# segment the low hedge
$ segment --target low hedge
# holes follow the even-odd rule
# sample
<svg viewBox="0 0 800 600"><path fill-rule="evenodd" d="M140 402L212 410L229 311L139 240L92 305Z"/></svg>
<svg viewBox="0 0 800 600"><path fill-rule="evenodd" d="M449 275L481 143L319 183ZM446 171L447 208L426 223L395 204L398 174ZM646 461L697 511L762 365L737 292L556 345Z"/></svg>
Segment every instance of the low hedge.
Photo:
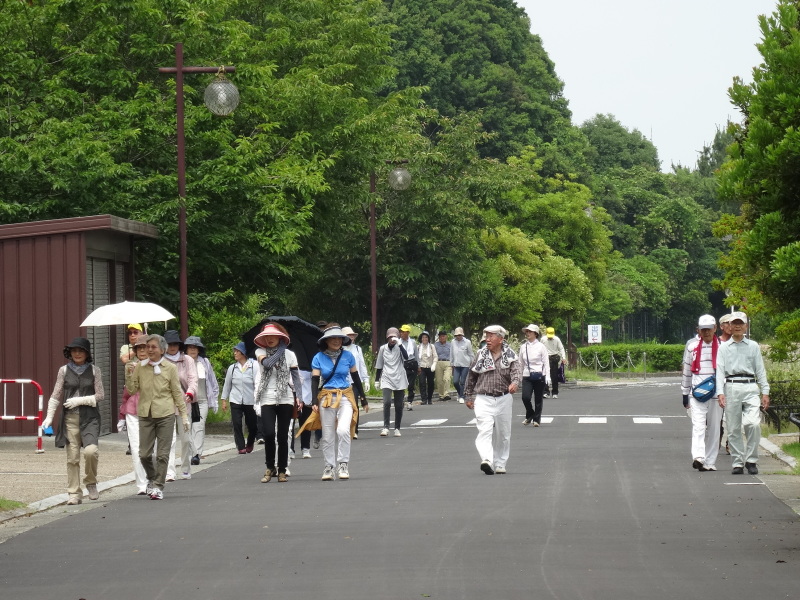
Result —
<svg viewBox="0 0 800 600"><path fill-rule="evenodd" d="M647 354L647 372L680 371L682 368L683 355L685 344L651 344L640 343L636 344L606 344L594 345L578 348L578 352L581 356L584 364L591 365L586 368L594 368L594 356L596 352L601 365L609 365L612 351L617 364L622 365L619 369L624 371L627 367L627 356L629 352L634 366L639 371L642 367L643 352ZM609 370L608 366L605 367L604 371Z"/></svg>

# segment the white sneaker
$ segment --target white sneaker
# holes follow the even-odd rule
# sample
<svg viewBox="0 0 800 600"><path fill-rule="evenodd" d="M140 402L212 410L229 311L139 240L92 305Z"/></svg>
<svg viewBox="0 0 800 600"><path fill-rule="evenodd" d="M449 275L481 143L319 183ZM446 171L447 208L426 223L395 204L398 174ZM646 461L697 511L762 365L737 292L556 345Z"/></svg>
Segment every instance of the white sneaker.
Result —
<svg viewBox="0 0 800 600"><path fill-rule="evenodd" d="M157 488L154 488L150 496L151 501L152 500L163 500L164 495L162 490Z"/></svg>
<svg viewBox="0 0 800 600"><path fill-rule="evenodd" d="M290 459L294 459L295 457L295 451L290 449L288 455L288 456Z"/></svg>
<svg viewBox="0 0 800 600"><path fill-rule="evenodd" d="M304 449L302 453L302 458L304 459L311 458L311 456L310 449Z"/></svg>
<svg viewBox="0 0 800 600"><path fill-rule="evenodd" d="M495 473L498 474L506 474L507 472L505 467L496 467L495 469Z"/></svg>
<svg viewBox="0 0 800 600"><path fill-rule="evenodd" d="M334 479L334 467L331 465L326 465L323 472L321 480L325 481L329 481Z"/></svg>
<svg viewBox="0 0 800 600"><path fill-rule="evenodd" d="M337 475L338 479L349 479L348 463L343 462L338 465Z"/></svg>
<svg viewBox="0 0 800 600"><path fill-rule="evenodd" d="M463 397L459 397L458 399L458 403L464 404L465 403L465 399Z"/></svg>
<svg viewBox="0 0 800 600"><path fill-rule="evenodd" d="M530 419L524 419L522 422L523 425L527 426L531 424L532 420Z"/></svg>
<svg viewBox="0 0 800 600"><path fill-rule="evenodd" d="M387 428L383 428L381 431L380 436L385 437L386 435L387 437L389 432Z"/></svg>
<svg viewBox="0 0 800 600"><path fill-rule="evenodd" d="M543 398L549 398L551 397L549 393L544 393L543 396Z"/></svg>
<svg viewBox="0 0 800 600"><path fill-rule="evenodd" d="M291 476L290 470L287 466L285 473L286 476L289 477Z"/></svg>
<svg viewBox="0 0 800 600"><path fill-rule="evenodd" d="M558 399L558 395L556 394L555 394L551 397L554 399Z"/></svg>
<svg viewBox="0 0 800 600"><path fill-rule="evenodd" d="M191 474L188 472L183 472L182 475L182 479L189 480L191 479Z"/></svg>
<svg viewBox="0 0 800 600"><path fill-rule="evenodd" d="M400 430L396 429L394 431L394 437L401 437L401 433Z"/></svg>

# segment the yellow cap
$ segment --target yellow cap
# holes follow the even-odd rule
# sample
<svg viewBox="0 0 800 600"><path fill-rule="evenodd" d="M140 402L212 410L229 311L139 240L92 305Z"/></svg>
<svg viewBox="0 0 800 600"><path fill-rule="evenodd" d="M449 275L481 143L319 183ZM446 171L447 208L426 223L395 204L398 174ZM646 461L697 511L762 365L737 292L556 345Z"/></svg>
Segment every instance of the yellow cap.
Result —
<svg viewBox="0 0 800 600"><path fill-rule="evenodd" d="M547 337L551 338L555 336L555 331L553 327L549 327L546 329L546 333Z"/></svg>
<svg viewBox="0 0 800 600"><path fill-rule="evenodd" d="M141 331L143 331L143 328L141 324L137 323L132 323L127 326L127 327L130 331L130 329L135 329Z"/></svg>
<svg viewBox="0 0 800 600"><path fill-rule="evenodd" d="M410 332L411 330L411 326L407 324L405 324L401 326L400 330L406 332Z"/></svg>

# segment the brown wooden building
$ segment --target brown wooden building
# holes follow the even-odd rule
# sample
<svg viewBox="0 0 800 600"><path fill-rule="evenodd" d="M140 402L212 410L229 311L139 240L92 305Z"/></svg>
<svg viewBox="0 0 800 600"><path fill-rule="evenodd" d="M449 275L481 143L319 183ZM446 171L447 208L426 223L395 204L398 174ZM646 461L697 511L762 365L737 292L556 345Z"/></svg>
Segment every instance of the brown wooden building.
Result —
<svg viewBox="0 0 800 600"><path fill-rule="evenodd" d="M101 408L103 434L115 427L125 377L117 357L120 346L125 343L125 326L80 328L80 324L92 310L103 305L134 299L134 244L137 239L158 237L156 226L108 215L94 216L0 225L0 379L33 379L42 386L44 394L44 411L54 386L58 368L66 362L62 348L75 337L80 336L90 339L94 362L102 371L106 399ZM36 427L31 421L0 421L0 435L35 435ZM20 385L3 385L6 414L18 415L20 410ZM38 408L34 388L28 384L25 390L25 414L35 415Z"/></svg>

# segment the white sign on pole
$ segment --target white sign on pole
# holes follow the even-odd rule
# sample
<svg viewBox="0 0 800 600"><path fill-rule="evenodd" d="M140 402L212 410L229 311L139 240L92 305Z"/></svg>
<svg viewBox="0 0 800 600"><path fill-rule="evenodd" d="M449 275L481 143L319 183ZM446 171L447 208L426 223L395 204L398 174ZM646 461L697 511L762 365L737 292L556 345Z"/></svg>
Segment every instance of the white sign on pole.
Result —
<svg viewBox="0 0 800 600"><path fill-rule="evenodd" d="M588 327L588 343L592 344L597 342L598 344L602 342L602 326L598 324L594 325L590 324Z"/></svg>

